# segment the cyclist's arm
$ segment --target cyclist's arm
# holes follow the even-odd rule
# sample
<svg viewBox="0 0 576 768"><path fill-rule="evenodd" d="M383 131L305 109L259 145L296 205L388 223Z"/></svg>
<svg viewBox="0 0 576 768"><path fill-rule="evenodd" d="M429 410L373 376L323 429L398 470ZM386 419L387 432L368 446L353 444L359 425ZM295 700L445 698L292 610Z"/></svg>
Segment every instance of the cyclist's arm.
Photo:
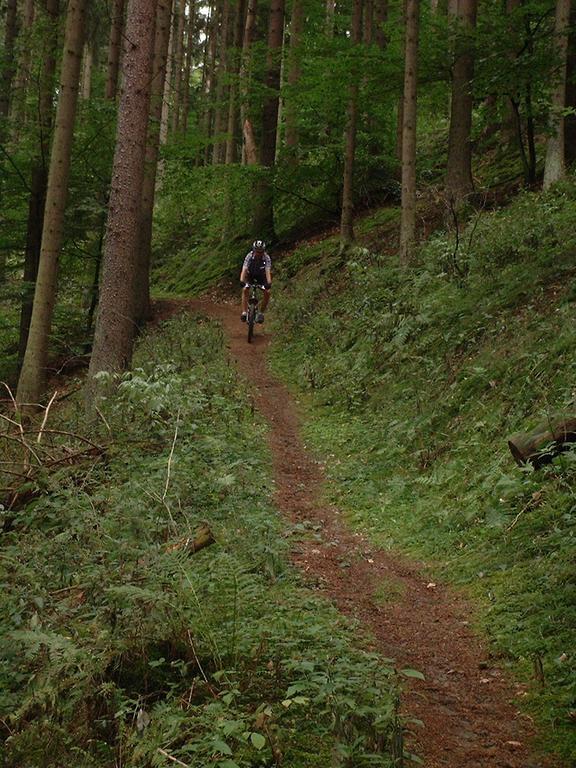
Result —
<svg viewBox="0 0 576 768"><path fill-rule="evenodd" d="M248 269L244 266L241 271L240 280L243 284L244 283L248 282Z"/></svg>
<svg viewBox="0 0 576 768"><path fill-rule="evenodd" d="M272 281L271 270L272 269L266 268L265 272L266 274L266 279L269 287L270 286L271 286Z"/></svg>

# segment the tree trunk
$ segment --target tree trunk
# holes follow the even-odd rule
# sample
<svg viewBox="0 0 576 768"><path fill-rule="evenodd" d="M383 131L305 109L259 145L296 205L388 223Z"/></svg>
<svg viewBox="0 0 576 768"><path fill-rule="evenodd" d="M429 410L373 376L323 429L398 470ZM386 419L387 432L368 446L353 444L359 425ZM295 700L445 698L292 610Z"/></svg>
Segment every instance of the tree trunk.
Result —
<svg viewBox="0 0 576 768"><path fill-rule="evenodd" d="M85 23L86 0L70 0L68 5L59 94L49 172L39 267L27 345L17 390L17 400L19 404L29 404L30 409L35 408L43 391L47 369L48 345L56 293L58 261L62 242L72 145L77 102Z"/></svg>
<svg viewBox="0 0 576 768"><path fill-rule="evenodd" d="M158 0L152 76L150 94L150 120L146 145L145 170L142 192L139 233L140 237L137 256L137 266L135 278L135 321L140 326L150 315L149 280L153 215L159 148L160 123L162 111L162 101L166 72L167 56L170 33L170 21L171 13L170 0Z"/></svg>
<svg viewBox="0 0 576 768"><path fill-rule="evenodd" d="M107 99L114 100L117 94L120 57L122 34L124 23L124 16L125 0L112 0L111 5L111 23L108 47L107 78L106 77L105 95Z"/></svg>
<svg viewBox="0 0 576 768"><path fill-rule="evenodd" d="M576 442L576 418L572 416L558 416L541 422L535 429L528 433L517 433L508 438L508 445L518 465L523 465L529 462L536 468L549 463L557 455L568 448L570 444Z"/></svg>
<svg viewBox="0 0 576 768"><path fill-rule="evenodd" d="M19 130L26 119L26 101L28 86L30 79L30 59L32 42L31 33L34 22L35 15L34 0L24 0L22 15L22 27L20 33L20 37L22 41L21 49L16 78L14 85L15 99L13 102L12 116L13 120L13 140L16 141L18 136Z"/></svg>
<svg viewBox="0 0 576 768"><path fill-rule="evenodd" d="M281 63L281 54L283 45L284 25L284 0L271 0L269 20L265 83L268 96L264 102L262 118L262 132L260 150L260 163L267 171L263 173L257 185L255 206L254 231L259 233L257 237L270 240L274 240L273 203L273 193L271 175L271 170L275 163Z"/></svg>
<svg viewBox="0 0 576 768"><path fill-rule="evenodd" d="M119 105L118 124L108 214L100 297L86 392L86 403L89 411L93 408L98 392L96 375L102 370L112 373L124 370L130 364L135 327L133 316L134 308L134 277L139 238L148 123L150 108L150 87L155 38L157 0L130 0L126 25L126 40L123 61L123 91Z"/></svg>
<svg viewBox="0 0 576 768"><path fill-rule="evenodd" d="M336 3L335 0L326 0L325 9L325 34L327 38L331 39L334 37L335 27L335 7Z"/></svg>
<svg viewBox="0 0 576 768"><path fill-rule="evenodd" d="M384 31L384 26L388 19L388 0L375 0L375 26L374 39L377 46L383 51L386 47L388 42Z"/></svg>
<svg viewBox="0 0 576 768"><path fill-rule="evenodd" d="M570 16L570 25L568 46L567 61L566 90L565 100L566 106L576 111L576 10L572 9ZM576 114L572 113L564 117L564 141L565 161L567 166L571 166L576 159Z"/></svg>
<svg viewBox="0 0 576 768"><path fill-rule="evenodd" d="M472 86L474 71L474 54L470 37L476 25L477 0L457 0L455 18L458 27L455 48L455 58L453 67L451 109L448 149L447 174L446 184L448 196L455 206L459 207L474 190L472 174L472 151L471 138L473 101Z"/></svg>
<svg viewBox="0 0 576 768"><path fill-rule="evenodd" d="M230 0L222 0L221 11L222 22L220 31L218 64L216 76L216 84L214 114L214 141L212 149L212 164L220 164L224 158L225 145L223 139L225 124L224 117L227 113L225 102L226 88L225 83L228 67L229 26L230 12Z"/></svg>
<svg viewBox="0 0 576 768"><path fill-rule="evenodd" d="M183 78L182 89L182 103L181 118L179 127L182 133L186 134L188 126L188 122L190 106L190 78L194 49L195 29L196 23L195 0L191 0L187 25L186 61Z"/></svg>
<svg viewBox="0 0 576 768"><path fill-rule="evenodd" d="M93 63L93 49L91 44L87 42L84 47L84 51L81 82L80 97L83 101L88 101L91 95Z"/></svg>
<svg viewBox="0 0 576 768"><path fill-rule="evenodd" d="M349 94L346 121L342 206L340 232L340 238L341 248L345 248L354 240L353 223L354 199L354 186L353 182L356 145L357 121L359 86L359 78L357 54L352 50L351 83L349 87ZM362 28L363 0L354 0L352 20L351 39L352 46L357 47L362 41Z"/></svg>
<svg viewBox="0 0 576 768"><path fill-rule="evenodd" d="M255 36L257 13L257 0L247 0L247 9L243 40L239 82L241 101L240 109L243 140L243 159L248 164L256 164L258 154L251 120L247 106L250 92L252 53L252 46Z"/></svg>
<svg viewBox="0 0 576 768"><path fill-rule="evenodd" d="M6 124L10 109L12 94L12 85L15 72L14 60L15 44L18 30L17 23L17 0L7 0L4 41L4 47L0 61L0 141L4 141L4 136L7 135Z"/></svg>
<svg viewBox="0 0 576 768"><path fill-rule="evenodd" d="M173 135L177 134L180 115L181 92L183 76L184 44L184 34L186 14L186 0L180 0L177 18L177 25L175 42L176 42L174 58L174 74L172 114L171 127Z"/></svg>
<svg viewBox="0 0 576 768"><path fill-rule="evenodd" d="M241 45L245 19L246 3L242 0L237 0L234 30L233 49L234 60L231 68L233 76L229 92L226 147L225 158L225 165L236 163L237 159L238 125L238 104L239 78L241 54Z"/></svg>
<svg viewBox="0 0 576 768"><path fill-rule="evenodd" d="M285 108L285 123L286 129L285 142L288 149L290 161L296 164L298 160L298 137L297 114L295 106L295 101L301 76L301 38L304 21L304 15L303 0L293 0L291 17L288 62L288 81L289 91Z"/></svg>
<svg viewBox="0 0 576 768"><path fill-rule="evenodd" d="M548 140L547 146L543 185L545 190L565 175L566 170L564 150L564 119L563 112L565 108L568 41L568 27L570 19L570 0L557 0L556 5L555 32L555 39L559 64L558 79L552 95L550 122L551 135Z"/></svg>
<svg viewBox="0 0 576 768"><path fill-rule="evenodd" d="M419 0L406 0L405 62L403 108L402 155L402 200L400 242L400 264L405 267L412 263L416 244L416 174L415 169L417 113L417 64L419 21Z"/></svg>
<svg viewBox="0 0 576 768"><path fill-rule="evenodd" d="M32 313L34 293L40 256L47 183L48 179L47 168L53 112L53 97L58 41L58 28L59 0L43 0L43 10L47 17L48 25L48 34L43 38L42 65L39 87L38 112L38 142L36 150L37 155L32 167L26 238L24 272L23 278L24 282L20 318L18 363L20 369L24 358Z"/></svg>
<svg viewBox="0 0 576 768"><path fill-rule="evenodd" d="M213 0L210 22L210 28L208 42L208 56L207 69L204 98L205 98L203 119L204 133L206 140L204 151L204 164L208 166L211 156L211 148L209 140L213 134L213 111L215 87L216 67L216 59L218 36L218 29L221 5L219 0Z"/></svg>
<svg viewBox="0 0 576 768"><path fill-rule="evenodd" d="M170 29L170 35L163 96L163 100L160 131L160 144L165 145L168 138L168 131L170 115L171 88L173 68L173 64L175 43L175 19L172 18ZM174 3L174 0L171 1L171 7Z"/></svg>

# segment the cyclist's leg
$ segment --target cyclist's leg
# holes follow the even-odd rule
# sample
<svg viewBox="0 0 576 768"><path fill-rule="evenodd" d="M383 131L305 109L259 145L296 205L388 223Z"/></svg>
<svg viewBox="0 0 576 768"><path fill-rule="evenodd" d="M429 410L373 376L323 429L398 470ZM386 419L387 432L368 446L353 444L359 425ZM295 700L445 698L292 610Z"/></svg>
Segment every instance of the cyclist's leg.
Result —
<svg viewBox="0 0 576 768"><path fill-rule="evenodd" d="M249 293L250 289L248 287L244 287L242 290L242 313L246 313L248 309L248 305Z"/></svg>
<svg viewBox="0 0 576 768"><path fill-rule="evenodd" d="M263 292L263 296L261 306L261 310L259 310L263 313L265 312L269 302L270 298L270 288L267 287Z"/></svg>

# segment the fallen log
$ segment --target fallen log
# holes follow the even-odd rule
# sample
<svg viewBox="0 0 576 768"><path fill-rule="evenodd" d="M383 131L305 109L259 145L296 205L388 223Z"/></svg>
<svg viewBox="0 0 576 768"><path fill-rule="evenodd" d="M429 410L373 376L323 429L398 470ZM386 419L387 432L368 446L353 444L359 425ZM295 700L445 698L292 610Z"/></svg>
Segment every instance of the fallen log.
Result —
<svg viewBox="0 0 576 768"><path fill-rule="evenodd" d="M516 433L508 438L508 446L517 464L521 466L530 463L536 468L551 462L553 458L569 448L571 443L576 442L576 417L564 415L550 418L542 422L530 432L522 433Z"/></svg>
<svg viewBox="0 0 576 768"><path fill-rule="evenodd" d="M191 555L215 543L215 539L211 530L208 525L204 525L198 529L193 537L185 537L167 546L166 551L169 552L181 550Z"/></svg>

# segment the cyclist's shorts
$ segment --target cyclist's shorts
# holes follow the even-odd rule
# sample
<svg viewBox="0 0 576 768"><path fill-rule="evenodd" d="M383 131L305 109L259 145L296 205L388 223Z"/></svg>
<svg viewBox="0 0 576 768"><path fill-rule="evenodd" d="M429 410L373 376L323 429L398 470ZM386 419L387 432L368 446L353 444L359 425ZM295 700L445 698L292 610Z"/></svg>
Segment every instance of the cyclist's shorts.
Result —
<svg viewBox="0 0 576 768"><path fill-rule="evenodd" d="M249 270L248 275L248 283L254 284L261 285L268 289L270 288L270 284L267 282L265 268L260 270Z"/></svg>

